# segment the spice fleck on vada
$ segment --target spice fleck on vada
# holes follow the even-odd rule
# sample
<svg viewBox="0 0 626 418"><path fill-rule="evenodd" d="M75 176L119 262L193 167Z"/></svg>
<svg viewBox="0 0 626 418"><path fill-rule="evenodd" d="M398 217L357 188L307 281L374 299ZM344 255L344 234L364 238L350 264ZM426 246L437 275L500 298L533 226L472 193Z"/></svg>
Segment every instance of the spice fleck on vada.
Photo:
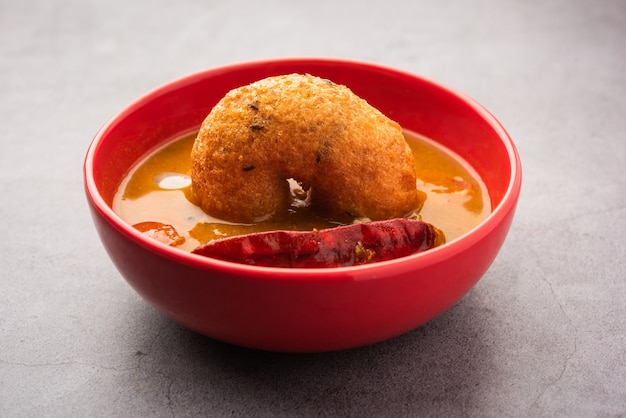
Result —
<svg viewBox="0 0 626 418"><path fill-rule="evenodd" d="M267 78L230 91L215 106L203 122L192 148L192 183L195 197L202 209L210 215L234 222L254 222L284 213L290 206L290 191L288 179L293 179L310 192L310 204L317 211L333 219L364 218L379 220L405 216L420 207L413 157L400 126L344 86L312 75L290 74Z"/></svg>

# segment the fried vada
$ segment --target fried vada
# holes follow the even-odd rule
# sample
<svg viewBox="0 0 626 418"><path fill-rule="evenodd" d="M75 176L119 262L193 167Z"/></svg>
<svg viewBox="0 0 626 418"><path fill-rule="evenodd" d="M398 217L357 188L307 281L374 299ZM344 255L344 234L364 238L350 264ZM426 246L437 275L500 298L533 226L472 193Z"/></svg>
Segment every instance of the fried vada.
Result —
<svg viewBox="0 0 626 418"><path fill-rule="evenodd" d="M307 74L291 74L266 78L230 91L217 103L202 123L192 149L192 188L198 204L208 214L228 221L249 223L271 218L287 211L291 201L288 179L293 179L309 192L311 207L332 219L367 218L378 220L404 216L419 208L421 203L418 196L413 156L400 126L341 84Z"/></svg>

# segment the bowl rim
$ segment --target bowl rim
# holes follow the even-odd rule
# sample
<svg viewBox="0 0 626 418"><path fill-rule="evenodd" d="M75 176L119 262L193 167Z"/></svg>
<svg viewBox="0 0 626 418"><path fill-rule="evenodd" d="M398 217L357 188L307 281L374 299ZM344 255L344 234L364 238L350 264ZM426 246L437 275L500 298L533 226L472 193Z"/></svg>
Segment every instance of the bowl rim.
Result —
<svg viewBox="0 0 626 418"><path fill-rule="evenodd" d="M83 176L85 192L91 205L110 225L127 238L155 254L196 268L266 280L291 280L295 278L300 281L308 279L319 281L334 280L339 276L366 278L374 279L381 276L382 271L390 268L410 270L414 270L416 261L426 265L438 264L480 241L506 217L509 211L514 209L521 189L521 162L516 146L507 131L491 112L471 97L453 88L424 76L382 64L352 59L321 57L286 57L237 62L206 69L183 76L162 84L141 95L120 109L102 125L89 144L83 163ZM161 95L206 78L234 70L267 65L297 64L326 64L354 66L387 74L417 79L447 93L471 108L493 129L505 147L511 172L508 184L500 202L484 220L464 234L440 246L427 251L391 260L355 266L324 268L297 268L263 267L243 264L216 259L195 254L163 244L142 234L116 214L100 194L94 176L94 157L107 132L128 114Z"/></svg>

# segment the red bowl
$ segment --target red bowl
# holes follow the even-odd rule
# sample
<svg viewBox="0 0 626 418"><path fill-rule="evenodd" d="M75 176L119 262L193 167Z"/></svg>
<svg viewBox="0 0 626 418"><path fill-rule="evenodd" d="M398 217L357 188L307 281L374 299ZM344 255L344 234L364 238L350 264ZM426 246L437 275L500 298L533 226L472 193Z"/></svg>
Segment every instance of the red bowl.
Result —
<svg viewBox="0 0 626 418"><path fill-rule="evenodd" d="M468 292L486 271L502 246L513 218L521 187L521 167L518 154L510 137L494 116L473 100L443 85L413 74L369 63L332 59L305 58L271 60L237 64L208 70L173 81L139 98L113 117L96 135L87 152L84 164L84 184L93 219L101 240L112 261L130 285L155 308L184 326L215 339L242 346L275 351L314 352L351 348L381 341L418 327L448 309ZM116 189L133 164L160 144L198 128L213 106L229 90L269 76L293 72L308 73L344 84L406 129L423 134L451 149L468 161L481 176L490 193L492 212L482 223L464 235L430 251L390 261L361 266L326 269L286 269L248 266L203 257L161 244L145 236L123 221L111 208Z"/></svg>

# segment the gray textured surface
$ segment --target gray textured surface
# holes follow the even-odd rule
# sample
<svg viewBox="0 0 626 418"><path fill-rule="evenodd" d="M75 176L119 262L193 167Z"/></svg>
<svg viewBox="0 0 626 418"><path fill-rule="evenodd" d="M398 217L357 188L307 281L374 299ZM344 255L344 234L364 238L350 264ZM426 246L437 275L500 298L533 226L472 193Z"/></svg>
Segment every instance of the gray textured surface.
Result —
<svg viewBox="0 0 626 418"><path fill-rule="evenodd" d="M374 416L626 416L626 264L626 49L626 4L623 0L472 1L259 1L86 1L0 0L0 234L0 416ZM132 291L108 260L90 220L82 188L81 161L94 133L111 115L135 97L164 82L208 67L259 58L306 55L355 58L397 67L437 79L478 99L500 119L516 141L524 164L524 186L516 220L498 259L474 290L449 311L420 329L371 347L318 355L288 355L257 352L224 345L186 330L158 314Z"/></svg>

